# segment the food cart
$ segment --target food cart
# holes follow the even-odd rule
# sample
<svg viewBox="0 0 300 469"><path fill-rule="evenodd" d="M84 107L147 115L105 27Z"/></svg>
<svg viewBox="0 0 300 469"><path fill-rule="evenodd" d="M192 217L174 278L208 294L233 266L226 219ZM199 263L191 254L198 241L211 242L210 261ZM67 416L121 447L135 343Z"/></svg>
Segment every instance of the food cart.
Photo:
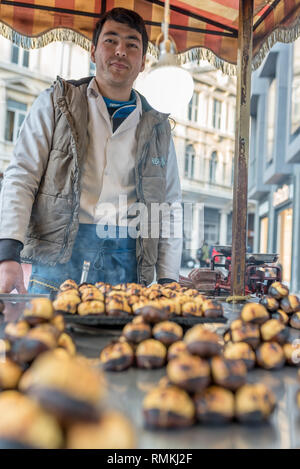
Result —
<svg viewBox="0 0 300 469"><path fill-rule="evenodd" d="M184 0L170 0L170 30L178 49L179 57L182 62L205 59L224 72L237 75L236 135L233 201L232 294L241 297L244 293L247 207L247 192L251 71L259 66L269 50L276 41L290 42L296 39L300 32L300 0L289 1L243 0L228 2L219 0L211 2ZM300 432L298 416L295 410L295 393L298 388L295 368L286 368L271 374L267 371L257 370L251 374L251 381L259 380L269 384L276 393L278 406L270 422L259 428L243 427L236 423L230 425L230 431L225 427L212 428L199 426L171 434L165 431L151 432L143 428L142 415L140 411L144 393L165 374L164 370L149 371L132 368L125 373L109 374L110 398L112 403L130 416L140 437L139 448L221 448L257 448L264 447L277 448L300 447ZM99 14L113 7L124 6L123 0L93 2L96 8L92 9L88 2L70 2L41 2L28 0L21 2L0 0L0 33L24 47L41 47L54 40L71 40L89 50L92 31ZM100 331L75 324L73 332L79 351L92 358L98 356L101 349L111 340L106 329ZM144 17L149 29L150 40L154 43L160 31L165 2L158 0L136 0L125 5L134 9ZM240 312L240 307L235 305L225 311L225 315L231 322ZM225 326L215 323L214 328L221 334ZM158 52L153 43L149 50L154 54ZM119 335L120 331L114 331L114 335Z"/></svg>

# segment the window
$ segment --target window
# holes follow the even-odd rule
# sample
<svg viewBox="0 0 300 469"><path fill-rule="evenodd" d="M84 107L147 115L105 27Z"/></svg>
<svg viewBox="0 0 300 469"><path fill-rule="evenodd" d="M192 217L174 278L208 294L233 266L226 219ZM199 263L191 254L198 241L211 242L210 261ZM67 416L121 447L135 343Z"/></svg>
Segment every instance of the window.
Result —
<svg viewBox="0 0 300 469"><path fill-rule="evenodd" d="M300 127L300 38L294 44L294 50L293 71L292 94L291 119L291 133L294 134Z"/></svg>
<svg viewBox="0 0 300 469"><path fill-rule="evenodd" d="M215 183L216 181L216 176L217 162L218 164L217 157L217 153L218 152L214 151L211 156L209 170L209 182L211 183Z"/></svg>
<svg viewBox="0 0 300 469"><path fill-rule="evenodd" d="M226 169L227 165L225 161L223 163L223 182L225 186L226 182L226 171L227 167Z"/></svg>
<svg viewBox="0 0 300 469"><path fill-rule="evenodd" d="M190 179L194 178L194 174L195 154L195 150L193 146L193 145L190 144L186 146L185 157L185 162L184 173L185 177L192 178Z"/></svg>
<svg viewBox="0 0 300 469"><path fill-rule="evenodd" d="M205 223L204 228L204 239L206 240L209 245L215 244L218 240L218 225L216 224L209 223Z"/></svg>
<svg viewBox="0 0 300 469"><path fill-rule="evenodd" d="M269 88L268 99L268 114L267 121L268 119L267 138L267 165L271 164L273 160L274 138L275 123L275 119L276 115L275 116L276 94L276 80L274 77Z"/></svg>
<svg viewBox="0 0 300 469"><path fill-rule="evenodd" d="M198 111L199 95L198 93L194 93L191 100L190 101L188 107L188 120L195 122L197 122L198 118Z"/></svg>
<svg viewBox="0 0 300 469"><path fill-rule="evenodd" d="M25 118L27 109L27 105L13 100L8 99L7 102L6 123L5 130L5 141L15 142L19 134L20 129Z"/></svg>
<svg viewBox="0 0 300 469"><path fill-rule="evenodd" d="M260 219L260 239L259 252L262 253L267 253L268 251L268 218L267 216Z"/></svg>
<svg viewBox="0 0 300 469"><path fill-rule="evenodd" d="M29 51L21 48L13 43L11 53L11 62L24 67L28 68L29 66Z"/></svg>
<svg viewBox="0 0 300 469"><path fill-rule="evenodd" d="M278 213L277 218L277 252L279 255L279 262L282 267L282 280L289 283L291 279L291 270L292 248L292 242L293 212L292 208L288 208Z"/></svg>
<svg viewBox="0 0 300 469"><path fill-rule="evenodd" d="M221 127L221 113L222 103L220 100L214 99L213 102L213 123L212 121L213 128L218 129L222 128Z"/></svg>

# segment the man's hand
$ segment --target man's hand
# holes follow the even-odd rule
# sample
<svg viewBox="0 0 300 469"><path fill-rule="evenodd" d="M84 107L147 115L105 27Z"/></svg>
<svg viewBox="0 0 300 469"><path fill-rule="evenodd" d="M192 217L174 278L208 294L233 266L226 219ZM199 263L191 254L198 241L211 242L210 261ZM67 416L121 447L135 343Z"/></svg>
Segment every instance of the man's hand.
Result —
<svg viewBox="0 0 300 469"><path fill-rule="evenodd" d="M0 262L0 293L9 293L16 288L19 294L23 294L27 293L24 283L23 271L21 266L18 262L9 260Z"/></svg>

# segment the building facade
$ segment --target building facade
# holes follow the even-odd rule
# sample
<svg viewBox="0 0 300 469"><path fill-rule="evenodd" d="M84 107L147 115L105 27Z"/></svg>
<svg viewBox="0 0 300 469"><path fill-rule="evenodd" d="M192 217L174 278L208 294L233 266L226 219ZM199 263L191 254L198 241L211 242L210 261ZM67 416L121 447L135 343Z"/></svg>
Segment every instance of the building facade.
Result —
<svg viewBox="0 0 300 469"><path fill-rule="evenodd" d="M258 252L278 253L280 263L283 269L283 279L295 293L300 291L300 270L299 266L300 250L300 163L300 38L293 44L276 44L270 52L261 67L253 74L252 83L251 108L251 131L249 173L249 198L256 200L254 249Z"/></svg>
<svg viewBox="0 0 300 469"><path fill-rule="evenodd" d="M182 187L183 201L188 207L185 214L186 220L184 233L184 248L190 251L191 256L195 257L197 248L201 246L204 240L210 245L216 244L227 245L232 243L232 211L235 134L236 79L232 77L225 76L208 65L192 70L195 86L195 91L192 99L187 108L182 110L180 116L174 116L176 123L173 133L177 154ZM248 243L249 249L253 250L253 230L255 206L250 200L249 204L248 227Z"/></svg>
<svg viewBox="0 0 300 469"><path fill-rule="evenodd" d="M58 74L67 79L72 78L77 79L94 72L93 65L90 61L89 54L81 48L72 43L66 43L54 42L41 49L27 51L13 44L8 40L0 36L0 48L1 52L0 63L0 173L2 174L10 161L16 139L23 121L33 102L40 92L49 87Z"/></svg>

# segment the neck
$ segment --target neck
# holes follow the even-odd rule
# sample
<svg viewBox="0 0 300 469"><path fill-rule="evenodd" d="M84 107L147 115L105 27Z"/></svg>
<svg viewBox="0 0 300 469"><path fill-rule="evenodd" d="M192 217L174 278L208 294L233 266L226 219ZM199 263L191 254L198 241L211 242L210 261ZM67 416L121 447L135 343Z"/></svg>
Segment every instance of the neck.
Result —
<svg viewBox="0 0 300 469"><path fill-rule="evenodd" d="M95 77L96 79L97 85L102 96L103 96L112 100L121 101L129 101L131 93L132 87L125 87L121 88L116 86L108 86L103 84L99 79L100 78Z"/></svg>

